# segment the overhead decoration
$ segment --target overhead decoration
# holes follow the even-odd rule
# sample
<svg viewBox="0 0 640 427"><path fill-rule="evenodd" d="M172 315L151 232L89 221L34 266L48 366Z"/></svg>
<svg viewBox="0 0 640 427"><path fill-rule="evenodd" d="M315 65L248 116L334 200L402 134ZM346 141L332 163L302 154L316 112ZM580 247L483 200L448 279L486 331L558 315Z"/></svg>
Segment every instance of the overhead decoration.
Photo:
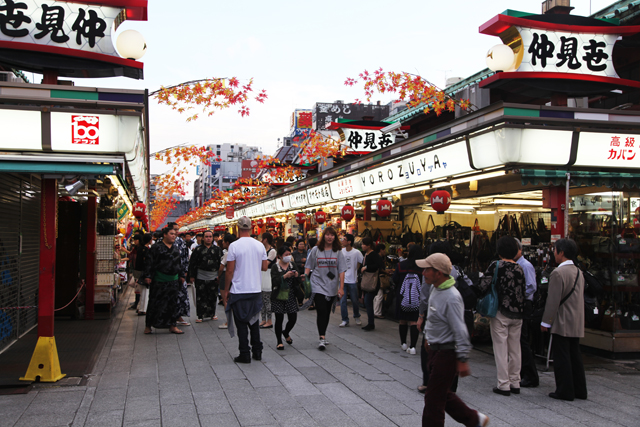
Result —
<svg viewBox="0 0 640 427"><path fill-rule="evenodd" d="M344 206L343 206L341 210L341 216L346 222L350 221L354 218L355 214L355 210L353 206L352 206L348 204Z"/></svg>
<svg viewBox="0 0 640 427"><path fill-rule="evenodd" d="M218 232L222 232L226 231L226 227L223 225L217 225L214 227L214 231Z"/></svg>
<svg viewBox="0 0 640 427"><path fill-rule="evenodd" d="M134 217L139 219L145 216L146 216L146 205L143 203L139 202L134 206L133 213Z"/></svg>
<svg viewBox="0 0 640 427"><path fill-rule="evenodd" d="M439 214L443 214L449 207L451 203L451 196L449 192L445 190L437 190L432 193L430 197L431 207Z"/></svg>
<svg viewBox="0 0 640 427"><path fill-rule="evenodd" d="M390 201L385 199L380 199L376 204L376 214L380 217L386 217L390 216L392 209L392 204Z"/></svg>
<svg viewBox="0 0 640 427"><path fill-rule="evenodd" d="M264 226L264 222L263 219L260 219L256 220L256 225L260 228L262 228Z"/></svg>
<svg viewBox="0 0 640 427"><path fill-rule="evenodd" d="M305 223L307 218L306 214L305 214L302 212L298 212L297 214L296 212L295 219L297 224L301 225Z"/></svg>
<svg viewBox="0 0 640 427"><path fill-rule="evenodd" d="M327 214L323 211L322 210L318 210L315 214L315 219L318 224L321 224L325 222L327 218Z"/></svg>
<svg viewBox="0 0 640 427"><path fill-rule="evenodd" d="M276 227L277 223L276 219L273 217L268 217L266 220L266 224L268 228L271 228Z"/></svg>

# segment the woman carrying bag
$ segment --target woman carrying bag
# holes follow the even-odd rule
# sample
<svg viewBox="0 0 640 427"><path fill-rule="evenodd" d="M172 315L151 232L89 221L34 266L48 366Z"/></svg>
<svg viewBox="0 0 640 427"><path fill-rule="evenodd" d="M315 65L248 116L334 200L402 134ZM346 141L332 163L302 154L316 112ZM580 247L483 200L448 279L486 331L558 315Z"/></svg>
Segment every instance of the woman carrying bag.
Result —
<svg viewBox="0 0 640 427"><path fill-rule="evenodd" d="M284 337L287 344L292 345L293 341L290 336L290 332L293 328L297 320L298 304L298 298L302 292L300 285L300 275L295 264L292 261L291 251L288 245L284 245L277 250L277 261L271 268L270 274L272 283L271 302L271 307L272 311L275 315L275 332L277 340L277 350L284 350L284 346L282 342L282 337ZM283 331L284 314L287 314L288 319L287 324Z"/></svg>
<svg viewBox="0 0 640 427"><path fill-rule="evenodd" d="M373 240L369 236L362 239L362 248L365 255L361 269L362 276L361 279L361 290L364 295L364 304L367 310L368 324L361 328L366 331L371 331L375 329L374 299L379 289L379 274L382 263L380 256L374 250Z"/></svg>
<svg viewBox="0 0 640 427"><path fill-rule="evenodd" d="M271 294L272 285L270 272L268 270L261 272L262 297L263 305L261 313L262 320L260 324L260 328L272 328ZM262 242L265 247L267 255L269 269L276 263L276 250L273 246L274 241L273 237L270 233L266 232L262 234Z"/></svg>
<svg viewBox="0 0 640 427"><path fill-rule="evenodd" d="M315 304L317 315L317 325L319 336L319 350L325 350L327 342L325 336L330 317L331 311L335 309L336 295L339 300L344 293L344 278L347 267L336 232L332 227L326 227L317 244L309 253L305 267L305 275L309 277L312 292L310 300ZM304 308L311 303L307 302L303 307Z"/></svg>
<svg viewBox="0 0 640 427"><path fill-rule="evenodd" d="M514 261L518 251L518 244L512 236L503 236L497 242L497 252L501 260L490 265L477 287L483 299L478 302L478 310L481 314L491 317L490 327L497 372L497 387L493 387L493 392L508 397L511 393L519 394L520 388L521 355L520 338L524 308L525 292L525 277L521 266ZM498 303L488 310L489 302Z"/></svg>

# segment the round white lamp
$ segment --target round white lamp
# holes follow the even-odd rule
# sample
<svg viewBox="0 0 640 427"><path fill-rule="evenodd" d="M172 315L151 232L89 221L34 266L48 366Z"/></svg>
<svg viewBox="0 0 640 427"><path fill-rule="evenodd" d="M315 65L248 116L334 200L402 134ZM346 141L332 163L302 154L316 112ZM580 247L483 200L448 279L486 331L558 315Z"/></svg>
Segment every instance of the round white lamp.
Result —
<svg viewBox="0 0 640 427"><path fill-rule="evenodd" d="M512 69L515 59L515 55L512 49L508 45L502 44L494 46L487 52L486 63L489 69L496 72L501 71L508 71Z"/></svg>
<svg viewBox="0 0 640 427"><path fill-rule="evenodd" d="M146 52L147 46L143 36L138 31L132 30L125 30L117 38L116 43L116 47L119 53L123 58L137 60L143 57Z"/></svg>

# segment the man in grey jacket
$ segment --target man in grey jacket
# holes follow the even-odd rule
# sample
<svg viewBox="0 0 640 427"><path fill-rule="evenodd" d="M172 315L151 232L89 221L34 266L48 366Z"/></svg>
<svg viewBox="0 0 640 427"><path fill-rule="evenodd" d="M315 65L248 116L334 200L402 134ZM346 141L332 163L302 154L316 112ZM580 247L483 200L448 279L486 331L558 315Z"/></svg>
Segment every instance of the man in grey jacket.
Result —
<svg viewBox="0 0 640 427"><path fill-rule="evenodd" d="M578 250L576 243L572 239L564 238L555 242L554 249L555 260L560 265L550 274L548 293L545 309L540 327L543 332L550 329L552 336L552 347L556 388L549 396L555 399L571 401L575 398L582 399L587 399L587 387L579 340L584 336L584 278L579 269L572 260L577 258Z"/></svg>
<svg viewBox="0 0 640 427"><path fill-rule="evenodd" d="M450 388L457 372L460 377L468 376L470 372L468 361L469 352L472 348L463 316L464 306L462 298L455 286L455 280L450 275L452 267L450 259L445 254L435 253L423 260L416 260L416 266L424 268L423 275L427 284L431 284L425 326L426 346L429 353L429 366L430 376L425 395L425 406L422 419L422 425L444 427L445 412L458 422L467 426L486 426L490 419L485 415L469 408Z"/></svg>

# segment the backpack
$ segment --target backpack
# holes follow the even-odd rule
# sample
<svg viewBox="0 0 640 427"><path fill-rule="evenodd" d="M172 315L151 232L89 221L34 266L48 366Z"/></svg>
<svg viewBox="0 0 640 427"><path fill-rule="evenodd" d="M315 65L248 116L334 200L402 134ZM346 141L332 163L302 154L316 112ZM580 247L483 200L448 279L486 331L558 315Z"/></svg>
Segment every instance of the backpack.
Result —
<svg viewBox="0 0 640 427"><path fill-rule="evenodd" d="M270 270L274 263L275 264L277 261L277 257L272 260L268 260L268 270ZM275 251L275 250L272 246L267 253L267 257L269 257L269 255L272 250Z"/></svg>
<svg viewBox="0 0 640 427"><path fill-rule="evenodd" d="M477 303L477 296L471 288L470 283L472 284L471 280L466 276L464 272L460 270L457 266L454 266L458 274L456 281L456 287L462 297L464 305L464 310L471 310L475 308Z"/></svg>
<svg viewBox="0 0 640 427"><path fill-rule="evenodd" d="M401 285L400 293L402 297L401 306L402 311L409 312L418 311L420 302L421 280L416 273L407 273Z"/></svg>

